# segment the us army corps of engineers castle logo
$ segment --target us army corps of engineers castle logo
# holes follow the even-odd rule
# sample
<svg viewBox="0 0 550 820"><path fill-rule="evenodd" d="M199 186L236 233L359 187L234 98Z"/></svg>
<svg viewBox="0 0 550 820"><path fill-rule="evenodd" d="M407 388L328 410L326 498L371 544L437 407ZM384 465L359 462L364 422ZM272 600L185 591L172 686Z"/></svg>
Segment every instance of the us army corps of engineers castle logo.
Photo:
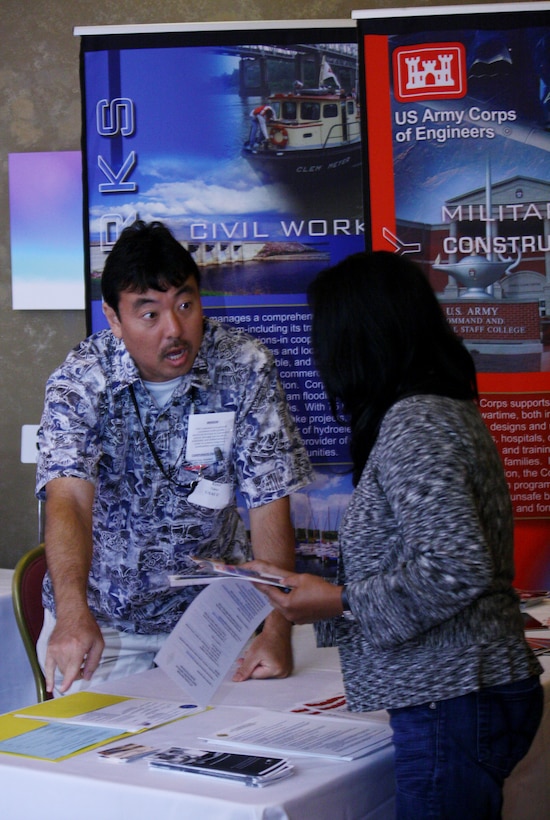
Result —
<svg viewBox="0 0 550 820"><path fill-rule="evenodd" d="M396 100L400 102L409 102L417 100L444 99L462 98L467 92L466 73L466 53L462 43L433 43L426 45L397 47L393 53L394 91Z"/></svg>

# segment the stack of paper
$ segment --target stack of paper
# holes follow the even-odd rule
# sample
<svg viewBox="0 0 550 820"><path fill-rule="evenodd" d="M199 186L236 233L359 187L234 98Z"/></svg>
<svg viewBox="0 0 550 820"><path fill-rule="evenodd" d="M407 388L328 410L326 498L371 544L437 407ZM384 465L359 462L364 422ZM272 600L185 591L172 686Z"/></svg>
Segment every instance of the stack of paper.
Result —
<svg viewBox="0 0 550 820"><path fill-rule="evenodd" d="M247 786L262 787L290 776L293 771L293 767L287 760L280 758L215 751L189 749L180 747L172 747L154 755L148 763L151 768L177 771L218 777L242 783Z"/></svg>
<svg viewBox="0 0 550 820"><path fill-rule="evenodd" d="M378 750L391 742L391 728L386 724L368 720L354 721L346 718L307 716L266 711L229 728L218 731L213 736L200 738L211 743L229 745L233 748L245 748L348 760L359 758Z"/></svg>

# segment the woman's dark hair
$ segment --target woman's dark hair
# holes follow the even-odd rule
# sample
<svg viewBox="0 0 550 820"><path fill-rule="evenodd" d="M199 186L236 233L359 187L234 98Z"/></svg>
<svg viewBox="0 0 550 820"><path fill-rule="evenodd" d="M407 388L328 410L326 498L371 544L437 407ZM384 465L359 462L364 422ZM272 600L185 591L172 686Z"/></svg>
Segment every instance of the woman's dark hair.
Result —
<svg viewBox="0 0 550 820"><path fill-rule="evenodd" d="M200 288L200 272L192 256L175 238L169 229L159 221L148 223L138 220L123 230L107 258L101 280L101 285L103 300L118 314L119 297L122 291L142 293L150 289L165 291L171 287L178 287L184 284L189 276L193 276Z"/></svg>
<svg viewBox="0 0 550 820"><path fill-rule="evenodd" d="M316 364L325 387L333 414L340 421L340 408L351 423L351 453L353 464L353 482L357 484L385 413L399 399L409 395L427 393L477 401L476 372L472 357L448 323L431 286L420 268L408 259L389 252L355 253L334 266L321 271L308 288L308 297L312 312L312 346Z"/></svg>

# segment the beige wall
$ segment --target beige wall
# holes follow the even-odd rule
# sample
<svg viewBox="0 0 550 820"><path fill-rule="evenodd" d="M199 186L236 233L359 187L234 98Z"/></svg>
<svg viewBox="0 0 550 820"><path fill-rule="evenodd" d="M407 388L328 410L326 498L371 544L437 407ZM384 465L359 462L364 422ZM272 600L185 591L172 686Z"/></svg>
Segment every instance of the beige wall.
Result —
<svg viewBox="0 0 550 820"><path fill-rule="evenodd" d="M0 487L0 567L12 567L23 552L35 545L38 531L37 506L34 496L34 466L20 463L20 433L22 424L37 424L40 418L45 380L54 367L62 361L69 349L85 335L84 311L12 311L8 187L8 154L20 152L78 150L80 146L79 40L72 34L74 26L169 22L199 22L225 20L349 18L353 9L399 6L437 5L429 2L373 0L359 4L351 0L193 0L131 0L2 0L0 7L0 28L2 35L0 54Z"/></svg>

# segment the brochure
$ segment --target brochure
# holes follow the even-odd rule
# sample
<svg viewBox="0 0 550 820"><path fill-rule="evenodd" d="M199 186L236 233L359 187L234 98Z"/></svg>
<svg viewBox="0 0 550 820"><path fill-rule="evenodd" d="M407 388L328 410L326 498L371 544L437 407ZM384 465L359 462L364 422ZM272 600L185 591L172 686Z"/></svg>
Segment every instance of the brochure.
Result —
<svg viewBox="0 0 550 820"><path fill-rule="evenodd" d="M190 749L181 747L171 747L152 756L148 763L151 768L178 771L217 777L239 782L251 787L262 787L290 776L293 772L293 767L286 759L228 752Z"/></svg>
<svg viewBox="0 0 550 820"><path fill-rule="evenodd" d="M60 761L86 750L127 736L127 732L99 725L83 725L78 723L64 722L66 719L77 718L85 713L127 702L128 697L96 693L89 690L80 692L49 700L0 716L0 752L53 761Z"/></svg>
<svg viewBox="0 0 550 820"><path fill-rule="evenodd" d="M0 753L3 753L57 762L61 761L94 747L126 736L118 730L109 729L104 727L73 725L62 723L47 723L29 720L21 721L10 713L11 718L25 728L17 732L12 724L10 737L1 736L0 745Z"/></svg>
<svg viewBox="0 0 550 820"><path fill-rule="evenodd" d="M210 743L229 745L233 748L245 748L269 751L273 753L287 753L347 760L352 760L362 757L388 745L391 741L391 731L389 725L365 719L360 721L349 720L345 718L290 714L265 711L234 726L221 730L210 736L201 738Z"/></svg>
<svg viewBox="0 0 550 820"><path fill-rule="evenodd" d="M216 580L231 578L235 579L262 583L276 586L286 591L289 589L283 585L281 577L274 575L262 573L236 565L228 564L219 560L196 557L191 557L196 566L190 568L188 572L169 575L170 586L175 587L208 584Z"/></svg>
<svg viewBox="0 0 550 820"><path fill-rule="evenodd" d="M347 711L347 703L344 693L338 693L337 695L300 702L296 704L287 711L294 713L315 715L324 714L334 714L348 716L354 714Z"/></svg>
<svg viewBox="0 0 550 820"><path fill-rule="evenodd" d="M533 617L530 612L526 611L522 611L522 615L524 624L524 629L528 631L536 629L540 629L545 630L549 627L544 623Z"/></svg>
<svg viewBox="0 0 550 820"><path fill-rule="evenodd" d="M550 638L542 637L538 637L527 636L526 639L529 645L533 650L536 655L546 655L550 654Z"/></svg>
<svg viewBox="0 0 550 820"><path fill-rule="evenodd" d="M138 732L195 714L204 710L194 704L182 704L158 700L151 700L139 698L124 698L115 703L110 703L99 705L91 710L72 715L59 715L51 714L45 719L49 722L58 722L116 729L121 732ZM34 713L19 712L16 717L37 719Z"/></svg>
<svg viewBox="0 0 550 820"><path fill-rule="evenodd" d="M550 600L549 592L546 590L529 590L515 589L520 599L520 607L524 609L546 601Z"/></svg>
<svg viewBox="0 0 550 820"><path fill-rule="evenodd" d="M98 750L97 755L103 760L114 763L129 763L160 751L158 748L130 742L125 744Z"/></svg>

